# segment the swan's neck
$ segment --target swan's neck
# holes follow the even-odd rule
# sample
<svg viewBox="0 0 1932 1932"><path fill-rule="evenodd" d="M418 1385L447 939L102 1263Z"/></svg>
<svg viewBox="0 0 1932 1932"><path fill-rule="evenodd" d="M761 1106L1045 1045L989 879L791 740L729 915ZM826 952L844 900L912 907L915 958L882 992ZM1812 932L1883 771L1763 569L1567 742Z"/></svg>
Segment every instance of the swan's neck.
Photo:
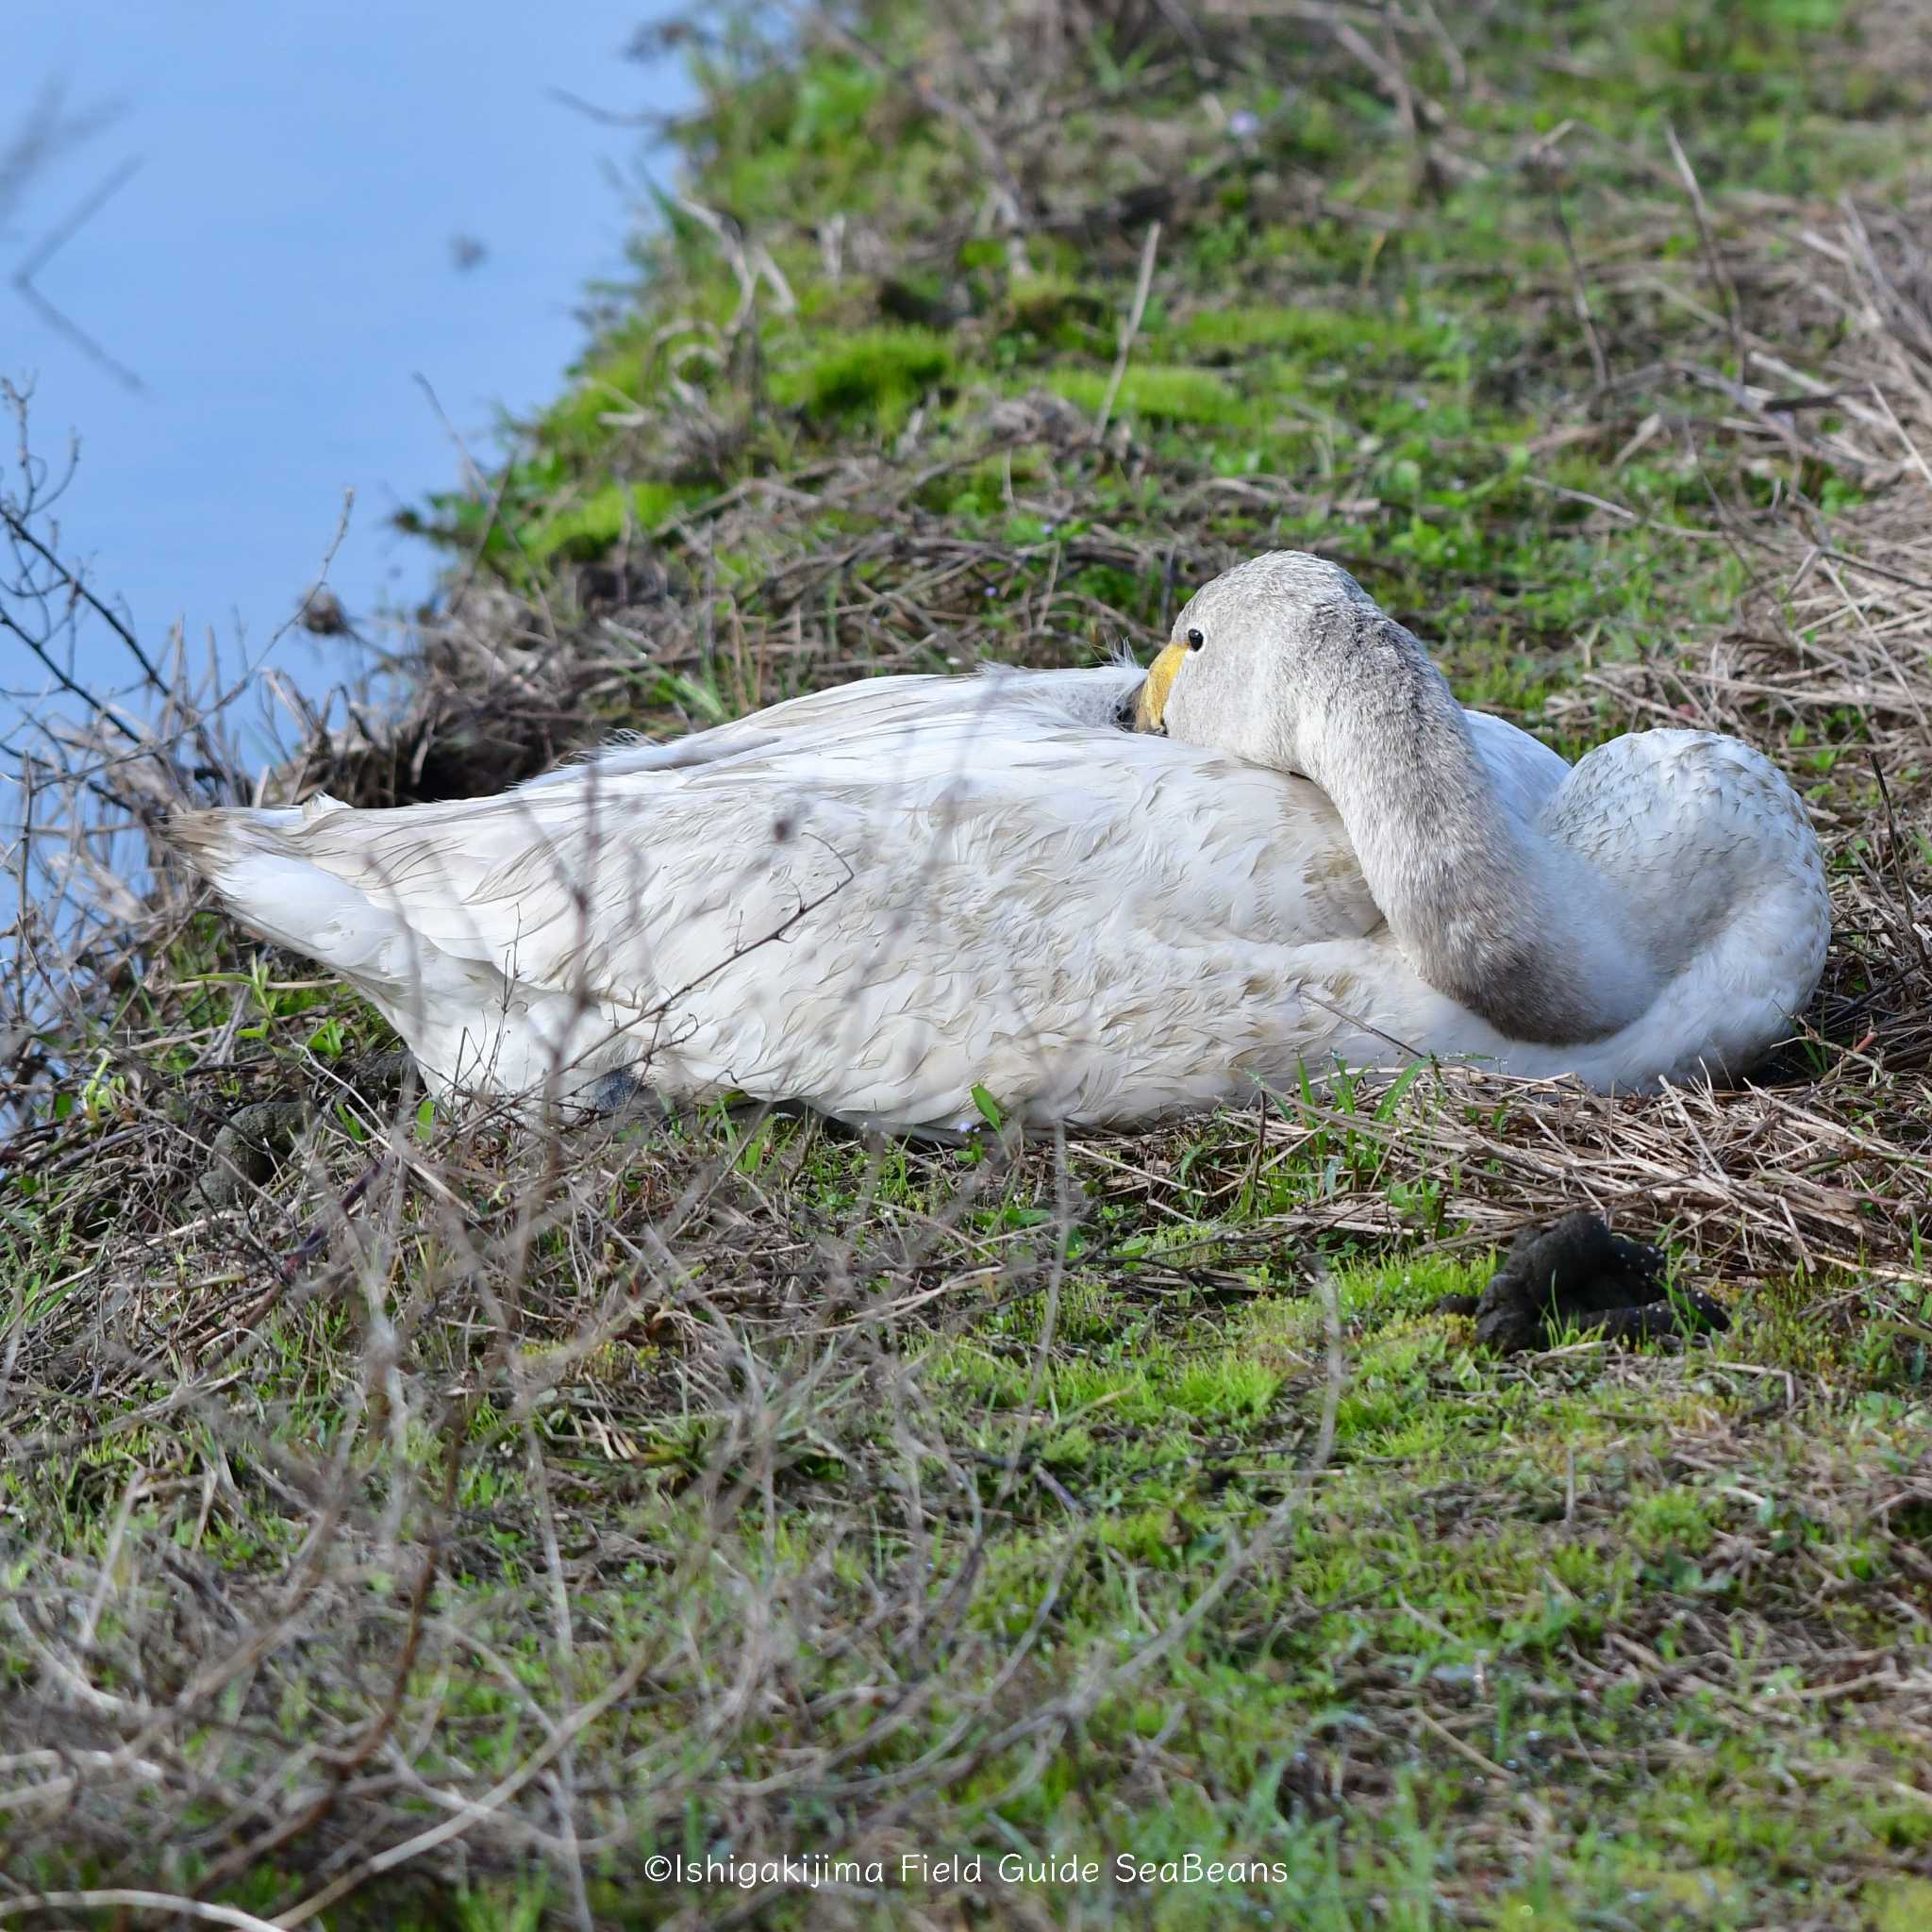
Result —
<svg viewBox="0 0 1932 1932"><path fill-rule="evenodd" d="M1618 893L1585 858L1551 841L1504 806L1449 687L1412 638L1390 623L1358 645L1345 676L1310 715L1300 767L1329 794L1343 822L1366 882L1406 956L1424 981L1519 1041L1568 1045L1604 1038L1640 1015L1657 991L1657 974L1629 944Z"/></svg>

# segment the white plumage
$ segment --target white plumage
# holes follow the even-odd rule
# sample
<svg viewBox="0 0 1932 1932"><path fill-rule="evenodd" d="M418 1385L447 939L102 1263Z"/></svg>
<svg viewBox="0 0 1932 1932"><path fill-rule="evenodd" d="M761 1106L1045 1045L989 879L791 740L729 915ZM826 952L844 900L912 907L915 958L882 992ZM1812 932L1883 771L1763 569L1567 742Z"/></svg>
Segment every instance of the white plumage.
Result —
<svg viewBox="0 0 1932 1932"><path fill-rule="evenodd" d="M1342 1062L1384 1065L1417 1051L1627 1088L1704 1071L1736 1075L1784 1032L1817 983L1829 928L1822 863L1801 805L1767 761L1737 741L1691 731L1643 732L1601 748L1574 767L1503 721L1459 710L1420 648L1335 567L1282 552L1234 570L1195 596L1156 667L872 679L799 699L665 746L625 745L490 799L358 812L320 796L294 809L211 811L176 821L172 835L248 926L328 964L385 1013L439 1088L594 1096L614 1074L673 1096L789 1099L869 1125L949 1127L976 1123L975 1086L1024 1117L1124 1122L1222 1102ZM1143 727L1120 728L1137 692Z"/></svg>

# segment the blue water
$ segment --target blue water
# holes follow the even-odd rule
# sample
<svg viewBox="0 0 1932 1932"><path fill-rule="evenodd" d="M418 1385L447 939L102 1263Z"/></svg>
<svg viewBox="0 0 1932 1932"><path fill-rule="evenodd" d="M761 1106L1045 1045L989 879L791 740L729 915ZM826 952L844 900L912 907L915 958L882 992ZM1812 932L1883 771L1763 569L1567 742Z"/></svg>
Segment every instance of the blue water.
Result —
<svg viewBox="0 0 1932 1932"><path fill-rule="evenodd" d="M463 462L419 375L479 462L489 462L501 412L528 412L554 395L585 334L579 312L587 284L623 277L644 177L667 165L642 132L602 125L551 97L562 89L621 114L684 107L689 87L675 60L624 58L640 25L670 9L657 0L0 0L0 163L48 85L60 86L69 115L118 102L120 114L54 155L0 210L0 375L32 384L35 443L54 457L77 434L82 462L60 515L67 541L91 559L93 587L121 599L150 649L179 621L197 650L211 631L231 666L253 661L316 578L352 488L355 509L327 576L358 625L383 638L382 611L411 607L432 585L437 558L388 525L392 512L460 479ZM274 654L293 680L319 691L349 668L348 646L293 631ZM119 179L118 189L34 274L35 289L68 320L65 329L18 294L11 277L73 210ZM122 682L125 657L98 632L83 645L82 677ZM0 636L0 688L39 690L44 677Z"/></svg>

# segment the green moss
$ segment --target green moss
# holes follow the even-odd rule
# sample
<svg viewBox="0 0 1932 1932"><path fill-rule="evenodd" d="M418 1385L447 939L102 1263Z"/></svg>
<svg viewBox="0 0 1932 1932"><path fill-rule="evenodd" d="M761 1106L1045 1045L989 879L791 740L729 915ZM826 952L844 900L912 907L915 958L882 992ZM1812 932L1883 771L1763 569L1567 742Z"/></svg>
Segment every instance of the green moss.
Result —
<svg viewBox="0 0 1932 1932"><path fill-rule="evenodd" d="M1075 275L1049 272L1014 277L1008 285L1008 299L1013 327L1060 350L1100 355L1112 352L1114 318L1095 291Z"/></svg>
<svg viewBox="0 0 1932 1932"><path fill-rule="evenodd" d="M544 441L551 447L586 455L608 440L610 431L605 418L635 411L655 388L648 375L651 356L646 346L611 343L578 372L574 387L543 415L540 429Z"/></svg>
<svg viewBox="0 0 1932 1932"><path fill-rule="evenodd" d="M1155 423L1174 425L1230 424L1241 419L1243 412L1239 399L1219 377L1208 370L1178 365L1129 365L1120 385L1113 408L1116 421L1141 417ZM1054 370L1046 377L1046 386L1082 408L1096 415L1108 391L1110 376L1094 369Z"/></svg>
<svg viewBox="0 0 1932 1932"><path fill-rule="evenodd" d="M1471 324L1466 318L1446 317L1433 324L1410 321L1402 316L1292 301L1275 308L1239 305L1203 309L1194 314L1175 332L1178 341L1198 354L1217 359L1246 359L1265 351L1282 354L1284 370L1296 370L1304 363L1345 358L1356 375L1365 362L1373 367L1419 362L1425 365L1458 349Z"/></svg>
<svg viewBox="0 0 1932 1932"><path fill-rule="evenodd" d="M612 483L600 488L587 501L557 508L526 526L520 539L528 560L540 564L560 558L594 558L612 548L628 529L647 533L678 508L688 494L667 484L641 483L625 486Z"/></svg>
<svg viewBox="0 0 1932 1932"><path fill-rule="evenodd" d="M1682 1486L1657 1491L1639 1500L1628 1512L1627 1520L1633 1545L1647 1555L1657 1556L1674 1551L1694 1557L1704 1554L1716 1535L1708 1499L1696 1491Z"/></svg>
<svg viewBox="0 0 1932 1932"><path fill-rule="evenodd" d="M833 338L802 359L774 374L773 395L824 425L854 418L885 431L894 428L921 395L945 382L953 369L952 350L944 338L927 329L906 326L867 328Z"/></svg>

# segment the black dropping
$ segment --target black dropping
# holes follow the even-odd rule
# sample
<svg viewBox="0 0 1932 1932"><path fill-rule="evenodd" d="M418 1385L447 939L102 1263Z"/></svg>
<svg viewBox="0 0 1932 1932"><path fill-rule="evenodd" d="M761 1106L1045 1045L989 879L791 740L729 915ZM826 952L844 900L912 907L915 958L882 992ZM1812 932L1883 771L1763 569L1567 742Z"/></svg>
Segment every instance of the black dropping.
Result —
<svg viewBox="0 0 1932 1932"><path fill-rule="evenodd" d="M1431 1312L1474 1315L1478 1341L1504 1354L1551 1346L1564 1329L1574 1327L1623 1341L1726 1329L1729 1321L1722 1306L1705 1294L1680 1289L1672 1297L1662 1286L1668 1257L1655 1246L1615 1235L1596 1214L1581 1209L1550 1224L1526 1227L1518 1234L1503 1265L1481 1296L1442 1296Z"/></svg>

